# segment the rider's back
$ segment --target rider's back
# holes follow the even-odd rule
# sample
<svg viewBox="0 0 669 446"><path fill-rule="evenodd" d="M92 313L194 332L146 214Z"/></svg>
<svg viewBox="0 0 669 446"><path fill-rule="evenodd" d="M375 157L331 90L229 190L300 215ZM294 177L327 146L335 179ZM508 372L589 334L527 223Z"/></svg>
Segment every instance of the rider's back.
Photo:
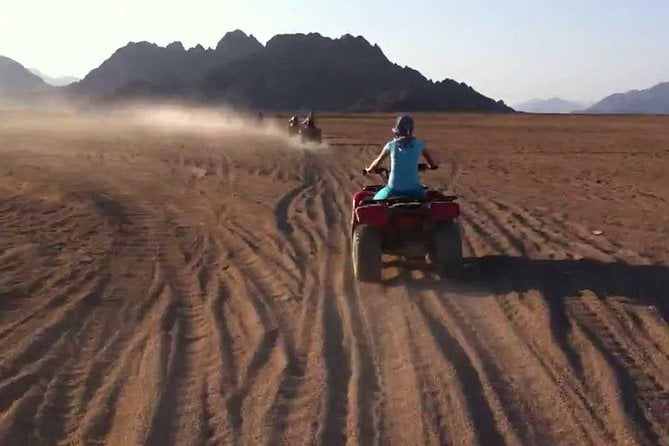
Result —
<svg viewBox="0 0 669 446"><path fill-rule="evenodd" d="M425 144L419 139L413 138L407 143L403 143L401 139L395 139L389 142L386 146L390 156L391 162L391 172L388 181L388 186L396 191L404 191L423 190L418 171L419 160Z"/></svg>

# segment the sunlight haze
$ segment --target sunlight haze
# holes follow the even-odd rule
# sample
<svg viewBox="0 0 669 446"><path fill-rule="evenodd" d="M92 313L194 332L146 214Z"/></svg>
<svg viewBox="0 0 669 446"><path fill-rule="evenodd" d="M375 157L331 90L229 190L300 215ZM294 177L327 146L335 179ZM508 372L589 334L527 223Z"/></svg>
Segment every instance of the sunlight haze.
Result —
<svg viewBox="0 0 669 446"><path fill-rule="evenodd" d="M0 54L52 76L72 75L82 77L130 41L148 41L163 45L180 40L187 48L199 44L212 48L226 32L239 29L258 38L263 44L275 34L317 32L330 37L338 37L346 33L361 35L380 46L391 61L417 69L433 80L448 78L467 83L485 95L511 103L531 98L556 96L577 101L592 101L615 92L648 87L669 79L669 3L665 0L614 1L592 0L541 1L517 0L508 1L484 0L470 2L426 0L410 1L297 1L267 2L256 0L237 2L205 0L196 1L120 0L113 2L66 0L57 2L37 1L5 2L0 20Z"/></svg>

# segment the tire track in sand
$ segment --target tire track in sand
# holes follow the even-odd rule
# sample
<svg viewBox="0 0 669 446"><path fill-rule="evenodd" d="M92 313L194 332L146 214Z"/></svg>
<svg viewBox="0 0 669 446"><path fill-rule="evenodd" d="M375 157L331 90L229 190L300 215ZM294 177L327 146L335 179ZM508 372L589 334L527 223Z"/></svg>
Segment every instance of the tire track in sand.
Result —
<svg viewBox="0 0 669 446"><path fill-rule="evenodd" d="M644 387L649 396L646 400L651 401L649 409L649 413L662 413L666 412L666 392L663 388L652 375L645 375L650 377L640 378L642 383L646 383ZM591 320L587 320L587 324L583 322L583 317L578 318L578 312L574 312L583 302L583 298L579 298L571 301L565 306L565 310L569 315L570 319L573 318L578 325L576 328L582 330L586 333L591 333L592 327L602 326L600 324L596 324ZM629 397L622 399L631 420L637 420L636 422L643 432L643 437L654 439L657 438L650 430L644 427L644 418L635 403ZM543 231L527 237L542 242L547 246L555 245L558 250L565 246L561 243L556 246L555 241L560 241L569 239L569 235L556 235L559 231L551 228L552 236L553 240L548 240ZM577 392L582 403L588 406L588 411L594 416L596 413L596 409L587 403L593 397L584 395L583 385L577 382L575 386L573 383L569 386ZM617 352L616 345L602 345L601 339L607 340L608 336L599 334L600 341L593 339L592 335L588 336L590 340L599 344L599 349L604 354L604 358L611 357L611 352ZM633 382L628 379L626 370L648 370L647 366L642 367L633 365L627 362L624 367L618 367L617 375L620 377L620 373L623 373L622 382ZM515 323L517 318L515 317L520 311L512 309L515 306L509 306L504 303L505 296L501 296L502 298L501 302L510 320ZM609 258L608 253L599 251L597 247L591 245L587 247L589 253L593 252L599 257ZM522 233L527 234L532 231L524 218L520 219ZM665 425L666 421L661 418L655 418L655 425L660 426ZM630 358L629 354L640 350L634 349L625 351L625 358ZM598 425L605 430L606 420L600 420ZM527 317L519 321L526 329L527 325ZM505 210L508 209L504 204L497 209ZM553 299L565 299L557 294ZM626 331L620 328L616 333L623 333ZM601 310L609 310L613 307L607 306ZM560 289L559 285L554 285L554 289ZM541 357L535 353L536 358ZM537 222L535 221L532 226L535 226ZM582 282L587 283L587 279ZM516 304L515 308L520 308ZM555 376L554 371L551 375ZM568 377L573 375L566 374ZM592 284L596 282L591 280ZM521 313L523 313L521 304ZM550 359L547 364L551 363ZM642 401L646 399L642 397Z"/></svg>

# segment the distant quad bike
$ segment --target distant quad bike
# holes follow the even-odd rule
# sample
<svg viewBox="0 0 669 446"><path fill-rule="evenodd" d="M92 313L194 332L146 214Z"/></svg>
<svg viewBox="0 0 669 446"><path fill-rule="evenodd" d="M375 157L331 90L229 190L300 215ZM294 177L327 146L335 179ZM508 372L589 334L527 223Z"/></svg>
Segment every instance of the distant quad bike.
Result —
<svg viewBox="0 0 669 446"><path fill-rule="evenodd" d="M426 198L418 198L397 196L381 201L373 201L373 195L384 186L371 184L355 194L353 199L352 232L352 252L354 272L356 279L363 282L380 282L382 269L382 255L385 253L397 255L405 259L426 259L441 277L453 277L460 271L462 260L462 250L461 231L458 221L460 209L455 196L447 196L438 191L426 187ZM376 172L387 180L390 170L379 167ZM428 170L427 164L419 164L419 171Z"/></svg>
<svg viewBox="0 0 669 446"><path fill-rule="evenodd" d="M299 123L294 123L290 122L288 128L288 132L289 136L297 136L300 132L300 127Z"/></svg>
<svg viewBox="0 0 669 446"><path fill-rule="evenodd" d="M311 127L304 125L300 127L299 132L302 143L313 142L319 144L322 142L322 135L321 130L315 127Z"/></svg>

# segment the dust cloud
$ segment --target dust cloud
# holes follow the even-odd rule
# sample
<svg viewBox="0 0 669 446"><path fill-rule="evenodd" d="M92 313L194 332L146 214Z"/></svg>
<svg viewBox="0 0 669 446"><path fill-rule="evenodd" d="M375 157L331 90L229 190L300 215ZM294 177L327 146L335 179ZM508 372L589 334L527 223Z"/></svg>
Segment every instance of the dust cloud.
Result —
<svg viewBox="0 0 669 446"><path fill-rule="evenodd" d="M270 116L258 121L256 116L223 106L215 107L168 103L136 103L120 105L95 106L58 102L45 105L18 106L14 104L0 103L0 128L5 132L33 132L43 134L74 134L84 137L88 134L94 135L117 134L121 132L186 136L229 139L248 138L258 142L277 143L287 148L319 150L328 149L327 143L317 144L302 144L299 139L287 135L286 122Z"/></svg>

